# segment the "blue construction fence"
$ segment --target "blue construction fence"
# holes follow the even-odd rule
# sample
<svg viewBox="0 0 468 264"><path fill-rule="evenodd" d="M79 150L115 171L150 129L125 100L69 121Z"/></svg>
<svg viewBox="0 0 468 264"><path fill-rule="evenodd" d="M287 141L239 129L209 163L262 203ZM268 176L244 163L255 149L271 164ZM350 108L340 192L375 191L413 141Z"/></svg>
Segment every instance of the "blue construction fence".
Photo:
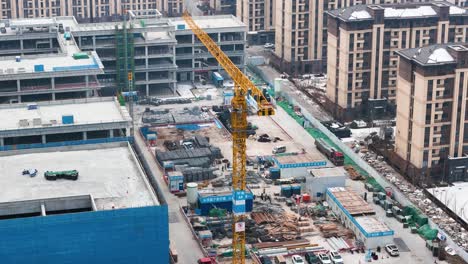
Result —
<svg viewBox="0 0 468 264"><path fill-rule="evenodd" d="M135 139L132 137L115 137L113 138L106 138L94 139L82 140L72 141L56 142L41 144L43 143L30 144L10 145L4 146L0 146L0 151L8 151L17 150L30 149L45 148L54 147L73 146L91 144L109 143L116 142L123 142L127 141L132 143Z"/></svg>
<svg viewBox="0 0 468 264"><path fill-rule="evenodd" d="M12 219L0 220L0 233L2 237L0 241L1 264L25 264L36 263L59 264L86 263L112 263L117 264L138 263L169 263L169 237L168 210L167 206L151 206L145 207L99 211Z"/></svg>

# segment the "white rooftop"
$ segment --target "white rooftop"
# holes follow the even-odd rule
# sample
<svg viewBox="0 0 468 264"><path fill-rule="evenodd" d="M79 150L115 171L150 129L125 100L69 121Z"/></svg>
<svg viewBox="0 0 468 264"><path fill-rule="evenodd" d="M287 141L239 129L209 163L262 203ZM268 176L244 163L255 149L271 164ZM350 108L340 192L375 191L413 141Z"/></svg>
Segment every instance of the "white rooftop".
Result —
<svg viewBox="0 0 468 264"><path fill-rule="evenodd" d="M317 177L345 177L346 175L346 171L342 168L344 167L333 167L331 168L322 168L310 169L309 172L312 176Z"/></svg>
<svg viewBox="0 0 468 264"><path fill-rule="evenodd" d="M106 210L114 208L122 208L158 205L158 201L133 153L128 146L122 147L115 146L110 148L81 150L77 151L44 152L0 157L0 185L4 187L0 193L0 202L5 202L64 197L90 194L94 199L98 210ZM44 178L44 172L49 170L55 171L64 170L77 170L79 174L78 180L74 181L62 179L55 181L49 181ZM32 178L22 174L22 169L38 169L38 175Z"/></svg>
<svg viewBox="0 0 468 264"><path fill-rule="evenodd" d="M455 61L454 59L445 48L437 48L439 49L435 49L429 57L427 63L436 63L447 62L451 62Z"/></svg>
<svg viewBox="0 0 468 264"><path fill-rule="evenodd" d="M364 19L368 19L372 18L370 14L366 11L365 10L361 11L354 11L351 15L349 19L349 20Z"/></svg>
<svg viewBox="0 0 468 264"><path fill-rule="evenodd" d="M391 230L386 224L371 216L362 216L358 217L354 217L354 218L359 225L368 233L384 232L391 231Z"/></svg>
<svg viewBox="0 0 468 264"><path fill-rule="evenodd" d="M433 16L437 15L437 14L433 8L429 6L421 6L417 8L401 8L395 9L397 8L385 8L385 18L412 17Z"/></svg>
<svg viewBox="0 0 468 264"><path fill-rule="evenodd" d="M110 98L99 98L101 99L71 100L46 102L38 104L38 109L28 110L28 104L22 104L11 106L0 106L0 130L24 129L36 127L43 127L43 125L33 126L33 119L40 118L42 124L53 123L51 120L56 120L56 126L62 126L62 115L73 115L74 121L73 125L86 124L93 124L113 122L128 121L130 117L127 110L119 105L118 102ZM20 120L29 120L29 126L26 127L20 126Z"/></svg>
<svg viewBox="0 0 468 264"><path fill-rule="evenodd" d="M440 187L428 189L429 193L430 193L449 208L466 222L468 222L468 182L454 182L453 186L447 187Z"/></svg>
<svg viewBox="0 0 468 264"><path fill-rule="evenodd" d="M198 26L204 29L213 28L219 28L242 27L246 26L237 18L231 15L219 15L215 16L192 17ZM183 18L175 18L170 21L175 25L177 30L177 25L185 25L185 29L187 30L191 29L189 27Z"/></svg>

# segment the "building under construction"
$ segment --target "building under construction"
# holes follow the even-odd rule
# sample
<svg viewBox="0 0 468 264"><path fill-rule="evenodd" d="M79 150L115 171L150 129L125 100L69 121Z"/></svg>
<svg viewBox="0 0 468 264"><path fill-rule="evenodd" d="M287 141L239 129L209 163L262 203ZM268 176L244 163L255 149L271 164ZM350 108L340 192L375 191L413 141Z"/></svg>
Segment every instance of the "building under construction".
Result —
<svg viewBox="0 0 468 264"><path fill-rule="evenodd" d="M0 103L6 103L81 98L99 95L112 95L119 91L135 90L141 95L171 95L176 93L176 81L207 80L213 71L222 71L217 62L188 28L183 20L178 18L171 19L162 17L158 10L145 11L129 11L126 22L83 24L76 21L74 17L39 18L6 20L0 32L0 70ZM195 17L198 24L212 36L236 65L242 69L244 65L244 51L246 39L246 29L243 23L233 16Z"/></svg>

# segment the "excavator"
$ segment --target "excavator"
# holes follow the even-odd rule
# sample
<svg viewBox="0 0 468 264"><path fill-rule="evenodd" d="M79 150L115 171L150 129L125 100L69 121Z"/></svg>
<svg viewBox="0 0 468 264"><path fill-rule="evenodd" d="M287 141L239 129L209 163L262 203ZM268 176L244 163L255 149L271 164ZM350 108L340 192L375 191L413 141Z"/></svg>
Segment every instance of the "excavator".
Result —
<svg viewBox="0 0 468 264"><path fill-rule="evenodd" d="M204 45L212 56L215 58L234 82L234 96L231 102L232 109L231 114L232 139L233 143L232 150L232 177L233 199L233 217L232 228L233 232L232 247L233 254L232 263L237 264L245 264L245 224L246 214L245 207L246 185L246 140L248 136L247 131L248 123L247 118L249 109L247 98L249 96L255 100L257 115L262 116L267 116L274 115L275 111L272 105L266 98L262 91L252 83L248 77L238 68L204 30L199 27L186 9L183 15L184 20L192 31Z"/></svg>

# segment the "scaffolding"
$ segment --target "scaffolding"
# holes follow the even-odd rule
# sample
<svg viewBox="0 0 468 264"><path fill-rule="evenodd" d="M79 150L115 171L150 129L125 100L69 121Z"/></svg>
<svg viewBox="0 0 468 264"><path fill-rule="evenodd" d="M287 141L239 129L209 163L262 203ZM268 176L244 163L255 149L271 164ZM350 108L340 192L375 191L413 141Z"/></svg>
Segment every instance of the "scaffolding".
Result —
<svg viewBox="0 0 468 264"><path fill-rule="evenodd" d="M115 37L116 57L116 82L117 92L120 93L126 91L134 91L134 73L135 69L134 50L134 36L132 32L133 24L127 25L127 21L125 20L120 27L117 24L115 27L116 33Z"/></svg>

